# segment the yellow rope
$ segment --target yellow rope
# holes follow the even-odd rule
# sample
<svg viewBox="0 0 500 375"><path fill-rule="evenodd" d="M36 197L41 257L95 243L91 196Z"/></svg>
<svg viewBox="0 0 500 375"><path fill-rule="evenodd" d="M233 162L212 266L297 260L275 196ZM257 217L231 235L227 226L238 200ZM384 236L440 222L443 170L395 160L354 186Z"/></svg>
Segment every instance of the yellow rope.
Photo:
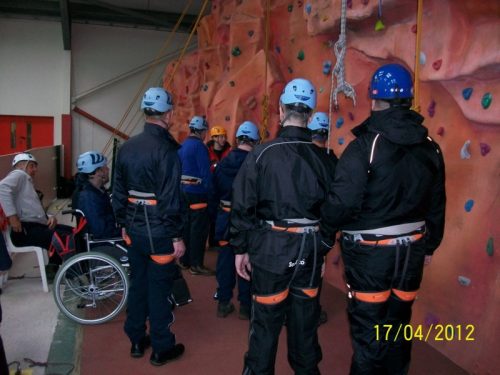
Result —
<svg viewBox="0 0 500 375"><path fill-rule="evenodd" d="M268 133L269 111L269 104L268 81L268 70L269 48L269 37L270 7L270 0L266 0L266 5L265 28L265 44L264 48L265 54L265 70L264 83L265 91L264 96L262 100L262 119L261 123L260 132L261 140L264 141L267 137Z"/></svg>
<svg viewBox="0 0 500 375"><path fill-rule="evenodd" d="M414 101L412 109L420 113L420 61L421 41L422 27L423 5L423 0L418 0L417 19L417 33L416 38L415 57L414 80Z"/></svg>
<svg viewBox="0 0 500 375"><path fill-rule="evenodd" d="M172 38L175 34L187 12L193 0L189 0L176 24L173 29L169 34L167 39L158 53L147 74L137 92L128 107L119 123L110 137L103 150L103 153L107 153L106 152L112 143L113 139L116 134L122 127L126 118L130 112L132 108L136 105L137 100L143 92L146 85L150 78L153 73L154 67L159 64L162 55L169 45Z"/></svg>
<svg viewBox="0 0 500 375"><path fill-rule="evenodd" d="M169 88L177 69L179 66L190 42L192 38L192 37L197 29L197 27L204 13L204 11L208 3L208 0L205 0L201 9L201 10L198 15L197 19L185 44L176 63L174 68L171 73L170 77L165 85L165 87Z"/></svg>

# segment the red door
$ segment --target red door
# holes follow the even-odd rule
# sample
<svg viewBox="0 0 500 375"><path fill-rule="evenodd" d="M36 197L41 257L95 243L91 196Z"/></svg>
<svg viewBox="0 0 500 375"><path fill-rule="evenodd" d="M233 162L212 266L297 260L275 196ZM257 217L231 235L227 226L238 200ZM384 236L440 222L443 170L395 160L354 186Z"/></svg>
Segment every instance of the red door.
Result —
<svg viewBox="0 0 500 375"><path fill-rule="evenodd" d="M0 115L0 155L24 151L33 148L53 145L53 135L54 121L53 117L31 116L12 116Z"/></svg>

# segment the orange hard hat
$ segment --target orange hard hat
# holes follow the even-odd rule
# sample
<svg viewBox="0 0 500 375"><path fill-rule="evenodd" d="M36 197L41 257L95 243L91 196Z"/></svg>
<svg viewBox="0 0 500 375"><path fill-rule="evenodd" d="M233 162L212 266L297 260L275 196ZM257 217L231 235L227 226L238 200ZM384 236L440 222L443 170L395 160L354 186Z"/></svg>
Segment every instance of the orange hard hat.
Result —
<svg viewBox="0 0 500 375"><path fill-rule="evenodd" d="M225 128L224 128L220 126L214 126L214 127L210 129L210 135L211 137L215 136L219 136L221 135L226 136L227 134Z"/></svg>

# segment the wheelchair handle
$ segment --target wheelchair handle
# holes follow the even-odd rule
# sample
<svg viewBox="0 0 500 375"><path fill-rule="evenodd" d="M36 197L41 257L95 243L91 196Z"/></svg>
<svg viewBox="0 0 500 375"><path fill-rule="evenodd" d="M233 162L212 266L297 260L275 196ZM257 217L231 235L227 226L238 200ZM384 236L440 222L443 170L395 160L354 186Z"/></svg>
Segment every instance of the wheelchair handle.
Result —
<svg viewBox="0 0 500 375"><path fill-rule="evenodd" d="M82 210L76 209L72 209L68 210L64 210L60 213L64 215L68 214L71 214L76 216L85 217L85 215Z"/></svg>

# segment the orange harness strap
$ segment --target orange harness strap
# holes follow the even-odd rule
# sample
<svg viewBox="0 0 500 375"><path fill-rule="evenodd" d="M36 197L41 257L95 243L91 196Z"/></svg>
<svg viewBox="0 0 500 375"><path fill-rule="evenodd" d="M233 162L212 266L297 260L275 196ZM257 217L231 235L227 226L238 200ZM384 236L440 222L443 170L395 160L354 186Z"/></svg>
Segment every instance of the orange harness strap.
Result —
<svg viewBox="0 0 500 375"><path fill-rule="evenodd" d="M387 301L389 297L391 292L390 290L385 290L387 291L375 292L367 292L351 291L353 297L360 301L370 303L379 303Z"/></svg>
<svg viewBox="0 0 500 375"><path fill-rule="evenodd" d="M222 240L218 240L220 241L218 242L220 246L225 246L229 244L229 241Z"/></svg>
<svg viewBox="0 0 500 375"><path fill-rule="evenodd" d="M265 296L263 296L253 295L253 300L257 302L258 303L266 305L274 305L279 303L283 301L287 298L289 291L290 290L286 289L285 290L276 294Z"/></svg>
<svg viewBox="0 0 500 375"><path fill-rule="evenodd" d="M166 254L154 255L154 254L149 257L156 263L162 265L172 262L175 258L176 257L170 254Z"/></svg>
<svg viewBox="0 0 500 375"><path fill-rule="evenodd" d="M307 228L303 227L286 227L274 226L275 225L271 226L271 230L283 232L296 233L297 233L301 234L306 232ZM316 226L313 227L316 229ZM318 227L317 227L318 229L320 228ZM313 230L316 231L318 230Z"/></svg>
<svg viewBox="0 0 500 375"><path fill-rule="evenodd" d="M193 210L198 210L206 208L209 205L206 203L193 203L195 204L190 204L189 208Z"/></svg>
<svg viewBox="0 0 500 375"><path fill-rule="evenodd" d="M231 212L231 207L221 206L221 209L225 212L229 212L227 213Z"/></svg>
<svg viewBox="0 0 500 375"><path fill-rule="evenodd" d="M394 238L389 238L391 239L375 240L376 241L370 240L360 240L359 243L365 245L392 246L396 245L398 240ZM423 237L423 234L416 234L408 237L409 242L415 242Z"/></svg>
<svg viewBox="0 0 500 375"><path fill-rule="evenodd" d="M317 296L318 292L318 288L311 288L305 289L301 289L304 294L311 298L313 298Z"/></svg>
<svg viewBox="0 0 500 375"><path fill-rule="evenodd" d="M407 302L415 300L418 290L414 291L404 291L396 289L392 289L392 292L399 298L404 301L408 301Z"/></svg>
<svg viewBox="0 0 500 375"><path fill-rule="evenodd" d="M148 205L153 206L157 204L157 200L153 199L143 199L131 197L129 197L128 200L128 202L135 204L142 205Z"/></svg>

